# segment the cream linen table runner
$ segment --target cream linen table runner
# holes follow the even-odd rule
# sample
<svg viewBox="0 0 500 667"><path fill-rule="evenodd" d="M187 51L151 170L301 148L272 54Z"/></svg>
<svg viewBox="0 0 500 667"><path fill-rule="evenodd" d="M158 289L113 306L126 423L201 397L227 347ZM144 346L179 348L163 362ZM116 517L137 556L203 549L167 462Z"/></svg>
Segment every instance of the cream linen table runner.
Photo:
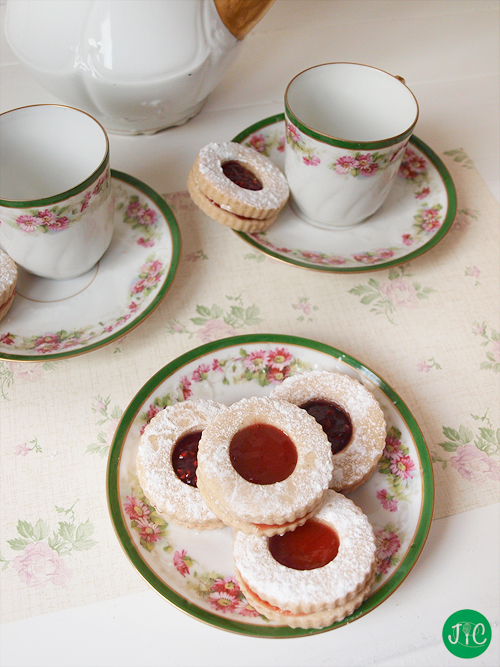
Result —
<svg viewBox="0 0 500 667"><path fill-rule="evenodd" d="M327 274L280 263L247 244L232 231L213 222L194 206L186 191L164 194L178 221L183 242L180 266L173 284L160 306L141 326L106 347L68 360L25 363L0 361L1 529L0 533L1 617L4 622L108 599L148 588L122 552L109 518L106 497L106 459L114 431L125 408L143 384L169 361L203 343L238 334L263 333L288 334L313 339L340 349L375 371L398 393L414 415L424 435L433 461L436 492L434 518L438 518L498 502L500 485L499 413L500 327L498 316L500 275L499 206L463 151L453 150L441 156L453 178L458 194L458 212L451 230L436 247L411 262L389 269L365 273Z"/></svg>

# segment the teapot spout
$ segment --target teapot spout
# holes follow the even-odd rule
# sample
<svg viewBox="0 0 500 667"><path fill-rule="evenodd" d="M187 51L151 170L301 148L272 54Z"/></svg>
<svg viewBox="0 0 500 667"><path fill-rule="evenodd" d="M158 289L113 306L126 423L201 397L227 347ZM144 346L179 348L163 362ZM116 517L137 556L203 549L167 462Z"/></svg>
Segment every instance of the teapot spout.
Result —
<svg viewBox="0 0 500 667"><path fill-rule="evenodd" d="M224 24L228 29L237 39L242 40L250 31L263 17L271 7L275 0L213 0L219 15Z"/></svg>

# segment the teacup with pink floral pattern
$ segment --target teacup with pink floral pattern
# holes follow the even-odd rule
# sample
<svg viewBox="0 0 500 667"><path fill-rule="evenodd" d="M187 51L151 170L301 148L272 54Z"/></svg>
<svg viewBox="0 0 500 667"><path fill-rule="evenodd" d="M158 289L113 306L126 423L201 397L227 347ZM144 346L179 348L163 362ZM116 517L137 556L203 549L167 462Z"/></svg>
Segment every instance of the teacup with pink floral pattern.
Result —
<svg viewBox="0 0 500 667"><path fill-rule="evenodd" d="M114 211L109 160L109 141L104 128L93 118L80 110L58 105L34 105L9 111L0 115L0 140L2 147L2 160L0 166L0 244L16 263L33 274L47 278L66 279L81 275L93 267L106 251L112 238Z"/></svg>
<svg viewBox="0 0 500 667"><path fill-rule="evenodd" d="M318 227L329 229L343 229L360 223L377 211L388 196L396 177L408 142L418 118L418 105L414 96L401 79L373 67L351 63L329 63L313 67L297 75L288 85L285 95L286 142L285 155L285 171L291 191L291 205L300 217Z"/></svg>

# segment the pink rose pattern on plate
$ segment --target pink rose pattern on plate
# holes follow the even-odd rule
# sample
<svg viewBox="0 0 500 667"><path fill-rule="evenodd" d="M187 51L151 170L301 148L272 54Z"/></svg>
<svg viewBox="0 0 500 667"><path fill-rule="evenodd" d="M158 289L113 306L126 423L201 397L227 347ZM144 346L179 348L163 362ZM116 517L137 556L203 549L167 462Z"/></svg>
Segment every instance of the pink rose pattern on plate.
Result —
<svg viewBox="0 0 500 667"><path fill-rule="evenodd" d="M438 202L432 203L432 192L428 161L417 149L408 144L386 152L365 152L353 151L348 155L342 156L328 166L337 174L355 177L367 178L390 165L402 150L406 150L399 171L399 178L407 183L419 205L415 211L406 231L401 234L401 245L357 252L351 256L335 255L296 248L277 246L268 238L266 231L249 235L260 244L279 254L291 257L311 265L336 266L377 265L391 259L406 255L409 247L418 248L428 241L440 228L443 222L442 205ZM283 152L285 141L301 154L303 162L312 167L321 165L321 158L312 146L308 146L297 127L286 121L284 135L273 125L263 128L249 136L244 145L252 147L269 157L274 150Z"/></svg>
<svg viewBox="0 0 500 667"><path fill-rule="evenodd" d="M125 326L132 316L144 309L151 300L162 281L167 269L159 259L153 254L146 258L146 262L140 267L138 275L131 284L127 297L127 304L122 314L107 322L85 326L77 330L68 331L64 330L46 332L27 337L11 333L3 335L3 343L9 345L9 351L13 353L20 350L42 355L80 348L98 341L110 333L119 330Z"/></svg>
<svg viewBox="0 0 500 667"><path fill-rule="evenodd" d="M296 373L311 370L310 365L294 355L287 347L278 345L270 348L256 346L248 350L242 347L237 356L215 356L191 367L179 376L177 383L168 393L155 397L138 416L137 421L143 431L146 424L164 407L203 394L204 385L229 385L255 383L262 387L271 386ZM139 485L134 471L130 471L131 487L123 501L124 512L129 518L131 528L138 533L140 545L150 553L158 547L172 558L173 565L188 587L203 599L209 608L219 614L232 614L252 617L259 615L244 598L233 576L206 572L183 545L171 544L168 526L148 502ZM401 439L401 432L392 426L388 432L384 454L380 462L376 497L390 519L377 529L377 582L389 575L402 557L401 546L405 541L404 531L398 524L398 514L405 503L410 503L414 494L419 492L418 471L415 463ZM106 410L103 402L101 410Z"/></svg>

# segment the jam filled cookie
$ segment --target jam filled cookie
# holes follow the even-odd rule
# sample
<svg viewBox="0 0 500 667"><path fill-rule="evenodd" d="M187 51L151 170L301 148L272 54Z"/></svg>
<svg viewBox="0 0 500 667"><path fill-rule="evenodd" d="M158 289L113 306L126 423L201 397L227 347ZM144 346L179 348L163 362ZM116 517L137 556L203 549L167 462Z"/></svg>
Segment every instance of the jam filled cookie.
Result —
<svg viewBox="0 0 500 667"><path fill-rule="evenodd" d="M238 401L216 416L204 430L200 441L198 455L198 485L205 502L220 519L235 529L258 535L281 534L302 524L318 509L328 488L332 473L332 457L329 442L322 428L315 420L290 402L253 397Z"/></svg>
<svg viewBox="0 0 500 667"><path fill-rule="evenodd" d="M201 210L218 222L233 229L250 233L264 231L274 222L289 197L289 188L285 176L275 164L265 156L255 150L234 142L211 143L201 149L188 176L187 187L192 199Z"/></svg>
<svg viewBox="0 0 500 667"><path fill-rule="evenodd" d="M203 430L211 420L225 410L225 406L210 400L194 399L169 406L158 412L145 428L141 437L136 460L139 483L150 503L168 520L178 525L198 530L224 527L224 523L217 518L205 504L197 487L197 460L198 444Z"/></svg>
<svg viewBox="0 0 500 667"><path fill-rule="evenodd" d="M330 487L337 491L350 492L367 480L374 471L385 447L386 427L384 416L379 404L370 392L358 381L345 374L323 371L313 372L292 376L273 389L271 397L289 401L302 408L315 418L322 426L330 441L333 457L334 469Z"/></svg>
<svg viewBox="0 0 500 667"><path fill-rule="evenodd" d="M314 517L298 528L281 536L262 537L236 532L233 543L233 554L236 577L247 600L260 613L269 619L294 627L307 628L321 628L342 620L360 606L369 594L375 576L376 548L373 530L366 516L353 502L342 495L329 490L321 508Z"/></svg>
<svg viewBox="0 0 500 667"><path fill-rule="evenodd" d="M6 315L14 300L15 294L15 289L17 281L17 267L15 263L7 254L0 250L0 320Z"/></svg>

